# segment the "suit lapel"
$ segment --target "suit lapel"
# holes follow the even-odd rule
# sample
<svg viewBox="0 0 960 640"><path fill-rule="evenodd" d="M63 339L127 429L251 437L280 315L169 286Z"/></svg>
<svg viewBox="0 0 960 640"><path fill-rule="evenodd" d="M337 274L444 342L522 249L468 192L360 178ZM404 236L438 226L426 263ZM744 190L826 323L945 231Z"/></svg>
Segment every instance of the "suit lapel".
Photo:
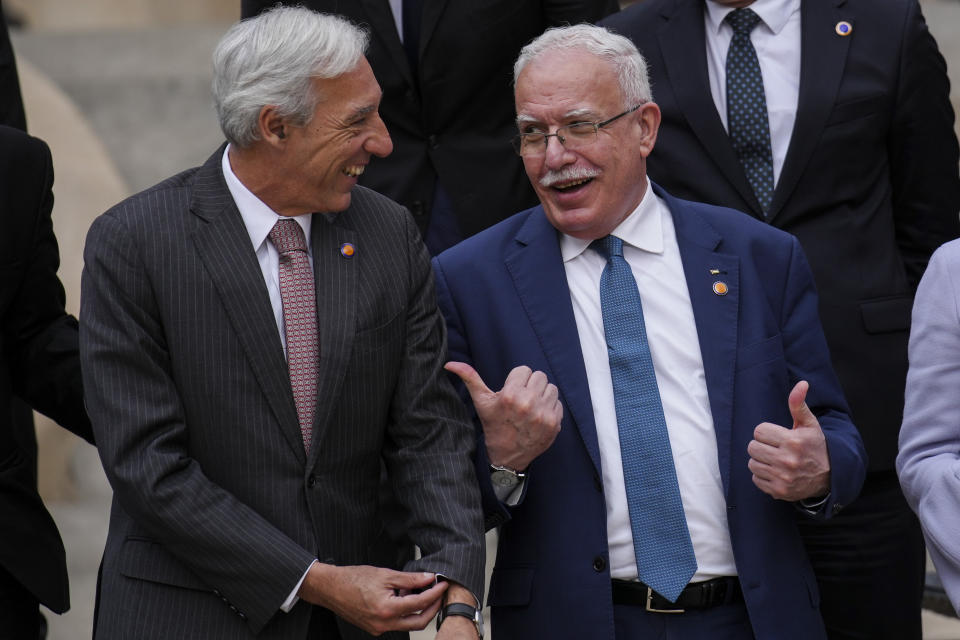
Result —
<svg viewBox="0 0 960 640"><path fill-rule="evenodd" d="M506 255L505 264L513 280L525 312L540 341L540 346L549 365L552 379L557 385L565 406L569 412L599 475L600 456L590 394L571 301L556 231L549 223L539 206L530 216L517 235L515 245Z"/></svg>
<svg viewBox="0 0 960 640"><path fill-rule="evenodd" d="M332 399L338 398L347 368L356 329L358 268L363 257L363 248L357 244L355 232L341 224L349 211L339 214L314 214L311 229L311 240L316 291L320 364L317 389L318 399L313 428L310 464L314 462L322 445L322 439L336 403ZM345 242L356 246L357 253L351 258L344 257L340 251Z"/></svg>
<svg viewBox="0 0 960 640"><path fill-rule="evenodd" d="M387 0L359 0L369 23L372 38L377 38L382 42L392 61L408 85L413 85L413 77L405 51L403 47L391 9Z"/></svg>
<svg viewBox="0 0 960 640"><path fill-rule="evenodd" d="M716 230L686 205L668 195L655 185L654 191L665 200L672 214L698 335L710 405L718 446L718 459L725 492L729 490L734 381L738 334L739 304L739 260L738 256L722 254L717 249L722 239ZM714 290L717 282L727 285L727 292L721 296Z"/></svg>
<svg viewBox="0 0 960 640"><path fill-rule="evenodd" d="M298 458L306 461L283 348L261 270L241 216L226 186L220 166L223 151L221 147L198 172L192 198L191 211L206 222L193 235L194 244L220 296L221 301L243 348L250 366L285 436Z"/></svg>
<svg viewBox="0 0 960 640"><path fill-rule="evenodd" d="M754 215L763 218L759 203L746 177L717 112L710 90L706 59L703 6L704 0L677 0L673 3L665 5L661 15L663 22L658 32L658 38L662 53L663 64L678 107L706 151L728 181L737 189L744 201L750 204ZM701 43L694 47L691 43Z"/></svg>
<svg viewBox="0 0 960 640"><path fill-rule="evenodd" d="M779 213L792 194L820 138L820 134L834 105L845 65L845 61L851 38L838 35L835 30L837 22L844 20L856 24L852 11L844 8L845 0L805 0L801 4L801 66L797 115L788 150L771 205L770 215L771 219Z"/></svg>

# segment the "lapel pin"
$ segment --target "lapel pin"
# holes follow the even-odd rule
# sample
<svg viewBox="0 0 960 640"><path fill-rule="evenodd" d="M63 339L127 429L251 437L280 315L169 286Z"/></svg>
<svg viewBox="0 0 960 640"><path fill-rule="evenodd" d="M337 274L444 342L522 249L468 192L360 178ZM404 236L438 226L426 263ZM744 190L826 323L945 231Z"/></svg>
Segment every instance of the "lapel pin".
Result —
<svg viewBox="0 0 960 640"><path fill-rule="evenodd" d="M844 37L850 35L852 32L853 28L851 23L846 21L841 21L836 24L835 30L837 34Z"/></svg>
<svg viewBox="0 0 960 640"><path fill-rule="evenodd" d="M340 251L341 255L345 258L351 258L355 255L356 250L355 246L351 243L347 242L348 243L343 243L340 247Z"/></svg>
<svg viewBox="0 0 960 640"><path fill-rule="evenodd" d="M712 288L714 293L719 296L723 296L727 294L729 290L728 286L725 282L721 281L717 281L713 283Z"/></svg>
<svg viewBox="0 0 960 640"><path fill-rule="evenodd" d="M720 270L718 269L710 269L709 272L712 275L718 275L720 274Z"/></svg>

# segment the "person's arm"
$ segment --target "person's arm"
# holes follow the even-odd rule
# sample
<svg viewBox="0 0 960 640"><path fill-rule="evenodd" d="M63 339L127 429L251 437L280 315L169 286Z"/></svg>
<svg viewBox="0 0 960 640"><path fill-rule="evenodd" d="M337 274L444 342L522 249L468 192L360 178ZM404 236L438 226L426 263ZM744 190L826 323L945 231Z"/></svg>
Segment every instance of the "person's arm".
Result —
<svg viewBox="0 0 960 640"><path fill-rule="evenodd" d="M409 571L429 571L464 586L477 597L482 597L485 554L482 516L476 480L471 462L474 450L474 433L467 414L444 371L445 335L443 319L438 310L433 276L428 255L412 218L404 214L404 253L406 264L396 264L397 283L406 293L404 343L390 407L382 454L394 493L409 513L406 524L409 537L421 549L421 557L404 567Z"/></svg>
<svg viewBox="0 0 960 640"><path fill-rule="evenodd" d="M924 531L928 550L954 607L960 612L960 507L960 246L953 243L934 254L918 289L913 312L909 348L909 367L906 384L904 416L899 438L897 469L905 497L913 510L917 513Z"/></svg>
<svg viewBox="0 0 960 640"><path fill-rule="evenodd" d="M896 238L912 289L916 288L931 254L940 245L960 235L960 176L957 171L960 152L954 128L954 114L950 98L950 87L945 62L925 23L918 3L912 2L904 25L894 114L888 136L888 151Z"/></svg>
<svg viewBox="0 0 960 640"><path fill-rule="evenodd" d="M811 272L798 241L791 236L782 303L779 311L782 343L789 376L795 385L786 401L793 419L793 426L762 423L756 427L754 440L748 445L749 465L758 487L775 498L797 502L813 500L820 506L814 517L830 517L857 496L865 478L867 459L862 439L851 421L839 382L832 368L829 353L818 315L818 304Z"/></svg>
<svg viewBox="0 0 960 640"><path fill-rule="evenodd" d="M24 225L20 245L16 249L23 260L22 280L15 284L16 292L4 317L2 328L14 393L34 408L89 442L93 443L93 434L83 401L83 390L80 367L77 320L65 312L65 292L57 275L59 254L51 217L53 202L53 170L50 151L42 141L23 135L23 143L16 146L19 151L15 163L0 163L10 189L21 189L25 192L14 201L23 204L26 209L4 211L14 225Z"/></svg>

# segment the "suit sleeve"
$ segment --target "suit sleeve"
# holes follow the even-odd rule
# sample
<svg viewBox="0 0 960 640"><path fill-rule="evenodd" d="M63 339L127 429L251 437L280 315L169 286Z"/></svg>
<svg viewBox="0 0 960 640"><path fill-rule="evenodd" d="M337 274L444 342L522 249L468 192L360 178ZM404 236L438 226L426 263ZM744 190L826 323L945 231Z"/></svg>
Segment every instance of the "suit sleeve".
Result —
<svg viewBox="0 0 960 640"><path fill-rule="evenodd" d="M960 527L960 384L960 249L960 245L952 243L953 254L945 254L943 249L935 253L919 287L914 307L909 347L910 366L907 377L903 425L900 432L897 468L904 494L911 507L919 516L930 554L955 609L960 610L960 538L956 535Z"/></svg>
<svg viewBox="0 0 960 640"><path fill-rule="evenodd" d="M791 237L790 263L783 289L785 294L780 320L784 350L789 370L791 387L801 380L807 380L810 385L806 401L811 410L817 417L826 440L830 464L830 496L816 517L830 517L856 498L864 481L867 463L867 453L858 431L852 422L840 384L832 367L828 348L819 319L817 297L811 271L798 241Z"/></svg>
<svg viewBox="0 0 960 640"><path fill-rule="evenodd" d="M409 534L421 549L422 557L406 568L437 572L467 587L480 599L483 594L484 536L478 491L471 460L475 448L473 432L465 410L443 369L446 349L444 323L437 306L433 275L427 253L413 220L405 215L409 263L408 278L409 303L407 307L405 355L394 394L384 451L384 457L395 493L410 511Z"/></svg>
<svg viewBox="0 0 960 640"><path fill-rule="evenodd" d="M944 59L927 27L918 4L911 0L905 21L894 115L888 141L896 238L911 286L915 289L933 251L943 243L960 235L960 178L958 174L959 145L954 130L954 114L949 96L950 88Z"/></svg>
<svg viewBox="0 0 960 640"><path fill-rule="evenodd" d="M259 632L279 608L315 557L230 493L209 479L188 452L190 434L177 387L173 380L164 329L135 235L110 211L96 219L86 238L81 310L81 358L88 405L104 467L118 505L209 587L242 611L254 633Z"/></svg>
<svg viewBox="0 0 960 640"><path fill-rule="evenodd" d="M59 254L51 217L53 202L53 168L49 150L45 144L24 135L23 139L32 143L18 146L24 151L19 159L26 179L14 187L24 189L25 196L15 200L25 204L25 209L8 211L5 215L22 216L27 222L23 236L23 277L16 287L9 309L3 320L4 343L9 349L11 378L14 392L32 407L92 443L93 435L83 402L83 392L80 368L77 320L65 312L65 292L57 275ZM13 182L17 177L6 175Z"/></svg>

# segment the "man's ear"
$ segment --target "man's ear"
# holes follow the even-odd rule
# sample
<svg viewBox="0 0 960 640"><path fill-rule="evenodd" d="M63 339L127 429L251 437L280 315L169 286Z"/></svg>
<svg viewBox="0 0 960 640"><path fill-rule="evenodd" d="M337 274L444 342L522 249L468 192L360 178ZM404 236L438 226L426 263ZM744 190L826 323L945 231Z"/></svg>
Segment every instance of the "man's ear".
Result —
<svg viewBox="0 0 960 640"><path fill-rule="evenodd" d="M653 102L647 102L640 107L636 114L636 123L640 130L640 141L639 150L643 157L647 157L653 150L657 137L659 127L661 120L661 113L657 104Z"/></svg>
<svg viewBox="0 0 960 640"><path fill-rule="evenodd" d="M258 118L258 127L261 140L272 145L281 145L287 136L287 123L285 118L280 116L275 105L266 105L261 108Z"/></svg>

